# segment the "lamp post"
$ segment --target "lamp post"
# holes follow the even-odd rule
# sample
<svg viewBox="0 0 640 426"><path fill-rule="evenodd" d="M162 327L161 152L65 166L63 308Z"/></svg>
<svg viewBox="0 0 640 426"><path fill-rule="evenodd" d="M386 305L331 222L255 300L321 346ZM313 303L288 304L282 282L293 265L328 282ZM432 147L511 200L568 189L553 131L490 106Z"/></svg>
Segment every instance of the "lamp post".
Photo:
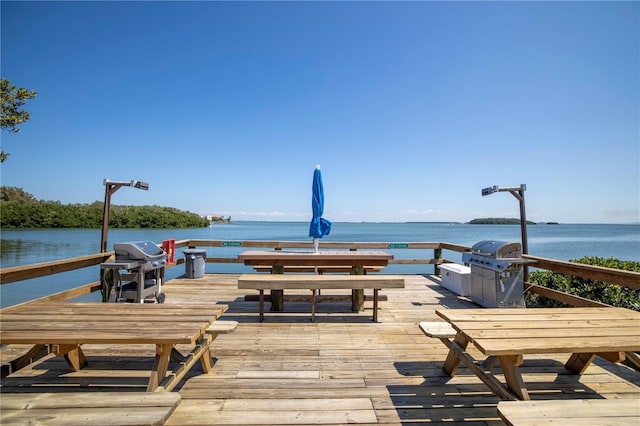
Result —
<svg viewBox="0 0 640 426"><path fill-rule="evenodd" d="M105 186L105 194L103 210L103 218L101 240L100 248L102 253L107 252L107 237L111 195L121 187L126 186L134 187L143 190L149 190L149 183L133 180L126 182L115 182L105 178L103 182Z"/></svg>
<svg viewBox="0 0 640 426"><path fill-rule="evenodd" d="M526 184L522 184L518 187L505 187L493 186L482 189L482 196L486 196L496 192L510 192L519 201L520 213L521 234L522 254L528 254L527 230L524 192L526 189ZM526 283L528 280L528 268L525 264L524 269L524 279Z"/></svg>

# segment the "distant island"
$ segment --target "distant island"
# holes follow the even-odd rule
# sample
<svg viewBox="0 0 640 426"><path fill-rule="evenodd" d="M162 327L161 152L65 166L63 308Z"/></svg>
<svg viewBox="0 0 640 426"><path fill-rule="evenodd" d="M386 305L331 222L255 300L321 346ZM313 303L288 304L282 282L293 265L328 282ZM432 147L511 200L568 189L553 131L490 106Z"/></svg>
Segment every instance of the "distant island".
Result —
<svg viewBox="0 0 640 426"><path fill-rule="evenodd" d="M486 224L507 225L520 225L520 219L514 218L478 218L471 221L467 223L472 224ZM527 225L536 225L536 222L526 221Z"/></svg>

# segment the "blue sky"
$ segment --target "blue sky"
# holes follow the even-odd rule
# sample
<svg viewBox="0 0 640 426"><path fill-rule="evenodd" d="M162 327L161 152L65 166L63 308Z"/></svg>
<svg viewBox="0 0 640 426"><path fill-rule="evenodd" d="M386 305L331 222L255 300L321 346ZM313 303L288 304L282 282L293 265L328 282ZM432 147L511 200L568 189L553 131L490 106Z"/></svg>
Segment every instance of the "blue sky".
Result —
<svg viewBox="0 0 640 426"><path fill-rule="evenodd" d="M31 117L18 134L2 133L2 149L12 154L1 167L2 185L19 187L41 199L85 204L104 199L103 178L119 181L137 179L150 183L149 192L125 187L113 195L112 203L169 206L202 214L223 214L237 220L309 220L311 216L311 183L315 163L322 166L326 197L325 217L334 221L467 221L479 217L519 217L518 201L507 192L481 197L483 187L526 185L527 219L571 223L624 223L640 221L640 2L21 2L1 1L1 74L16 85L38 91L38 98L26 104Z"/></svg>

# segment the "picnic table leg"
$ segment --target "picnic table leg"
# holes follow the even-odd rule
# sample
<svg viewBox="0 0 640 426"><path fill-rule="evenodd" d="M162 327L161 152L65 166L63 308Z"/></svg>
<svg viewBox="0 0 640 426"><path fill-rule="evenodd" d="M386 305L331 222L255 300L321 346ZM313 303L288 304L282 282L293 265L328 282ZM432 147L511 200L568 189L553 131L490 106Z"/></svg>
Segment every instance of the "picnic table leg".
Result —
<svg viewBox="0 0 640 426"><path fill-rule="evenodd" d="M271 300L271 305L270 310L273 312L282 312L284 309L284 290L274 290L270 290ZM273 265L271 273L274 274L284 274L284 267L279 265Z"/></svg>
<svg viewBox="0 0 640 426"><path fill-rule="evenodd" d="M55 355L64 357L67 363L72 371L78 371L82 368L87 365L87 361L85 356L81 349L79 344L67 344L63 345L52 345L52 351Z"/></svg>
<svg viewBox="0 0 640 426"><path fill-rule="evenodd" d="M447 341L445 342L450 349L450 355L452 352L457 359L455 367L452 371L451 377L455 374L457 367L460 361L464 362L467 367L478 376L479 379L484 383L499 397L504 400L511 401L516 401L523 398L522 394L517 395L512 392L510 388L506 387L491 373L490 369L486 368L484 363L477 362L460 344L455 341ZM505 371L509 371L509 367L506 363ZM509 383L514 383L513 379L509 378ZM517 362L515 357L511 361ZM505 372L505 377L509 374ZM443 369L447 370L446 365ZM519 371L516 371L519 376Z"/></svg>
<svg viewBox="0 0 640 426"><path fill-rule="evenodd" d="M374 289L373 312L373 322L377 322L378 301L378 297L379 289Z"/></svg>
<svg viewBox="0 0 640 426"><path fill-rule="evenodd" d="M260 289L259 292L259 321L262 322L264 321L264 289Z"/></svg>
<svg viewBox="0 0 640 426"><path fill-rule="evenodd" d="M499 356L498 359L499 359L508 388L517 396L522 400L530 400L530 399L519 368L523 361L523 355L514 355L512 356Z"/></svg>
<svg viewBox="0 0 640 426"><path fill-rule="evenodd" d="M271 302L271 306L270 310L273 312L282 312L284 309L284 290L276 290L270 289Z"/></svg>
<svg viewBox="0 0 640 426"><path fill-rule="evenodd" d="M173 346L170 342L169 344L156 344L156 355L149 379L147 389L148 393L154 391L162 381L166 374Z"/></svg>
<svg viewBox="0 0 640 426"><path fill-rule="evenodd" d="M184 359L180 362L175 370L168 375L163 375L160 379L162 380L158 386L153 389L156 392L171 392L197 362L200 361L204 372L209 374L213 368L211 352L209 346L213 339L211 335L207 333L200 337L196 345Z"/></svg>
<svg viewBox="0 0 640 426"><path fill-rule="evenodd" d="M565 364L565 368L577 374L582 374L595 358L596 355L592 353L575 353L570 356L569 360Z"/></svg>
<svg viewBox="0 0 640 426"><path fill-rule="evenodd" d="M450 347L447 357L443 366L444 371L452 377L456 374L458 367L460 363L460 358L452 347ZM454 338L454 342L458 344L462 350L466 350L468 345L468 341L462 333L458 332Z"/></svg>
<svg viewBox="0 0 640 426"><path fill-rule="evenodd" d="M312 299L311 304L312 309L311 322L314 322L315 320L315 315L316 297L316 289L312 289L311 291L312 293Z"/></svg>
<svg viewBox="0 0 640 426"><path fill-rule="evenodd" d="M619 363L623 362L627 359L625 352L607 352L603 353L599 353L595 354L591 353L573 353L565 365L565 367L576 374L583 374L586 369L592 362L594 360L596 355L601 357L613 363Z"/></svg>
<svg viewBox="0 0 640 426"><path fill-rule="evenodd" d="M355 312L359 312L364 310L364 299L365 301L364 293L364 289L352 289L352 311Z"/></svg>
<svg viewBox="0 0 640 426"><path fill-rule="evenodd" d="M365 299L364 294L364 289L352 289L352 312L359 312L364 310L364 303ZM364 266L352 266L351 275L364 275L365 271Z"/></svg>
<svg viewBox="0 0 640 426"><path fill-rule="evenodd" d="M202 353L199 358L204 373L208 373L212 371L213 368L212 357L209 345L212 341L209 337L205 337L197 344L202 347Z"/></svg>

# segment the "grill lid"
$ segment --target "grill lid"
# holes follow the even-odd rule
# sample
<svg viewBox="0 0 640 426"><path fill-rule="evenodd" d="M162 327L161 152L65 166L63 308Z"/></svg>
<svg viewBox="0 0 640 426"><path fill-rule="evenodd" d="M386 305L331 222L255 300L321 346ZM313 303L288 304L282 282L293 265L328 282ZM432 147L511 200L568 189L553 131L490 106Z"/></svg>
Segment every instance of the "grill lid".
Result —
<svg viewBox="0 0 640 426"><path fill-rule="evenodd" d="M478 266L496 271L504 271L510 268L516 268L523 264L531 262L522 258L521 245L517 242L509 242L490 240L485 240L477 243L472 246L472 251L463 253L462 256L463 263Z"/></svg>
<svg viewBox="0 0 640 426"><path fill-rule="evenodd" d="M151 241L139 241L141 242L136 242L114 243L114 250L117 258L121 258L141 260L152 260L161 258L167 254L161 248Z"/></svg>
<svg viewBox="0 0 640 426"><path fill-rule="evenodd" d="M521 245L517 242L510 242L490 240L485 240L477 243L472 246L472 254L479 256L483 256L496 259L499 258L521 258Z"/></svg>

